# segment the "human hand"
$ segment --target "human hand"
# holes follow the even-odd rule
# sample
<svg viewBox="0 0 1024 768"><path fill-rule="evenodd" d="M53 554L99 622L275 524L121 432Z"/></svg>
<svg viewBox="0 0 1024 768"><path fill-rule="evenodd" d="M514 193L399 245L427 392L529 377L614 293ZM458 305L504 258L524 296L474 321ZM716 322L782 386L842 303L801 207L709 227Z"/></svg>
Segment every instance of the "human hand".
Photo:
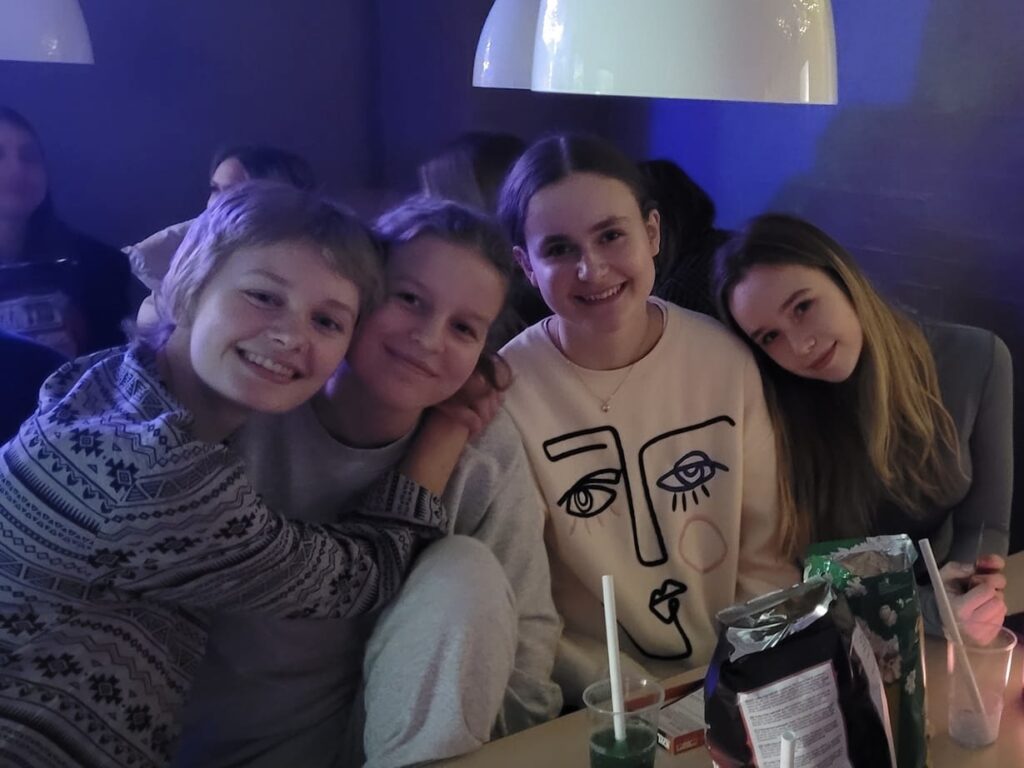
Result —
<svg viewBox="0 0 1024 768"><path fill-rule="evenodd" d="M1000 556L993 554L987 554L979 557L975 564L974 571L968 582L968 587L986 583L998 590L1004 590L1006 586L1006 577L1002 572L1005 567L1005 560Z"/></svg>
<svg viewBox="0 0 1024 768"><path fill-rule="evenodd" d="M480 373L474 373L460 389L447 400L437 405L434 410L439 414L468 429L470 439L474 438L487 426L497 413L502 403L502 393L490 385Z"/></svg>
<svg viewBox="0 0 1024 768"><path fill-rule="evenodd" d="M975 577L975 566L963 563L949 562L939 571L949 598L954 616L963 633L975 643L988 644L996 635L1006 615L1007 610L1002 589L1006 584L1005 576L999 573ZM971 583L974 578L985 579L974 585ZM985 556L995 558L1001 562L997 556Z"/></svg>

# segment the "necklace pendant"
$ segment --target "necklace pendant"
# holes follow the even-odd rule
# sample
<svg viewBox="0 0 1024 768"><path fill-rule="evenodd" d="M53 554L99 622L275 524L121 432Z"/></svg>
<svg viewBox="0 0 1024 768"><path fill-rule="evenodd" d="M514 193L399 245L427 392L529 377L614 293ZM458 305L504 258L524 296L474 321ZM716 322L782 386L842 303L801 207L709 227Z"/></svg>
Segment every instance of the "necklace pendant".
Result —
<svg viewBox="0 0 1024 768"><path fill-rule="evenodd" d="M610 404L606 402L601 405L601 408L602 412L607 413L610 411Z"/></svg>

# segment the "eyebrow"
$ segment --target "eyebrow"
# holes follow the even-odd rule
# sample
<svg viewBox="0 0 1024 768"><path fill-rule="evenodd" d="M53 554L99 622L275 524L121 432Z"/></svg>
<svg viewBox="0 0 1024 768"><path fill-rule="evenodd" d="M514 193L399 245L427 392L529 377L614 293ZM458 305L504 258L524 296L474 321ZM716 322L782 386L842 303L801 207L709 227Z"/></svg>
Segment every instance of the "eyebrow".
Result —
<svg viewBox="0 0 1024 768"><path fill-rule="evenodd" d="M394 283L408 283L427 293L435 293L433 289L412 276L399 274L395 276ZM471 310L459 311L464 315L470 319L478 322L485 326L490 325L493 321Z"/></svg>
<svg viewBox="0 0 1024 768"><path fill-rule="evenodd" d="M588 232L593 233L621 223L627 220L627 216L614 215L610 215L603 218L590 227ZM559 242L573 239L566 234L553 234L544 237L540 244L541 248L555 242Z"/></svg>
<svg viewBox="0 0 1024 768"><path fill-rule="evenodd" d="M793 292L779 307L778 314L782 314L796 301L802 296L811 290L805 287ZM752 340L757 341L766 330L762 325L749 335Z"/></svg>
<svg viewBox="0 0 1024 768"><path fill-rule="evenodd" d="M359 314L357 309L348 304L335 299L328 299L325 303L328 307L347 314L354 319Z"/></svg>
<svg viewBox="0 0 1024 768"><path fill-rule="evenodd" d="M287 287L293 284L282 276L272 271L260 268L249 270L247 274L262 276L279 285ZM358 310L346 303L332 298L328 298L323 303L325 306L348 313L353 317L358 317Z"/></svg>
<svg viewBox="0 0 1024 768"><path fill-rule="evenodd" d="M292 283L282 276L272 271L260 268L255 268L250 270L249 270L247 274L262 276L280 285L288 286Z"/></svg>

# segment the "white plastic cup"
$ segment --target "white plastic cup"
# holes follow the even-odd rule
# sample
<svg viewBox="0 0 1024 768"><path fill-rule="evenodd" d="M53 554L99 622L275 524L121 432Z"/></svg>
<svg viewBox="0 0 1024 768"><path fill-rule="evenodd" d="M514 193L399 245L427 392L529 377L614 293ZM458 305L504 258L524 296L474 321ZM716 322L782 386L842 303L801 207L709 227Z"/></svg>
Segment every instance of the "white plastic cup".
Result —
<svg viewBox="0 0 1024 768"><path fill-rule="evenodd" d="M625 702L624 711L617 711L612 702L610 681L606 679L592 684L584 690L583 700L588 710L590 763L593 768L629 767L634 768L653 768L657 747L658 716L664 699L664 689L659 683L652 680L631 678L625 675L622 681ZM614 724L616 719L624 721L626 737L625 741L616 741Z"/></svg>
<svg viewBox="0 0 1024 768"><path fill-rule="evenodd" d="M964 748L977 749L993 744L998 737L1005 692L1008 681L1013 651L1017 643L1017 637L1007 629L991 627L993 631L979 634L994 637L990 642L982 644L970 639L970 635L980 636L961 629L967 659L974 674L983 707L981 712L977 707L953 640L947 638L947 669L949 676L949 733L952 740Z"/></svg>

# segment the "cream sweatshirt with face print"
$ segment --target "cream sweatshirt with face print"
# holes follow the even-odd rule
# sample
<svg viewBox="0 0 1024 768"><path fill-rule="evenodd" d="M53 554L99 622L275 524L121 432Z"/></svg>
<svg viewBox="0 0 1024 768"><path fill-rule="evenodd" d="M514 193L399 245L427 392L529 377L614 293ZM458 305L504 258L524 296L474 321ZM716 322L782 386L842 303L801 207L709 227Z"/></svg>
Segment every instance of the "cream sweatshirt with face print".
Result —
<svg viewBox="0 0 1024 768"><path fill-rule="evenodd" d="M583 687L607 674L600 576L607 573L615 577L621 648L628 667L634 664L660 678L708 662L716 641L715 613L735 602L799 582L797 569L778 553L777 473L774 437L755 360L743 344L713 319L653 299L664 315L664 330L656 346L630 369L596 372L574 366L553 343L544 320L523 332L502 350L516 377L504 402L523 437L533 474L546 504L548 545L555 602L566 623L554 674L568 702L579 701ZM601 406L614 391L606 411Z"/></svg>

